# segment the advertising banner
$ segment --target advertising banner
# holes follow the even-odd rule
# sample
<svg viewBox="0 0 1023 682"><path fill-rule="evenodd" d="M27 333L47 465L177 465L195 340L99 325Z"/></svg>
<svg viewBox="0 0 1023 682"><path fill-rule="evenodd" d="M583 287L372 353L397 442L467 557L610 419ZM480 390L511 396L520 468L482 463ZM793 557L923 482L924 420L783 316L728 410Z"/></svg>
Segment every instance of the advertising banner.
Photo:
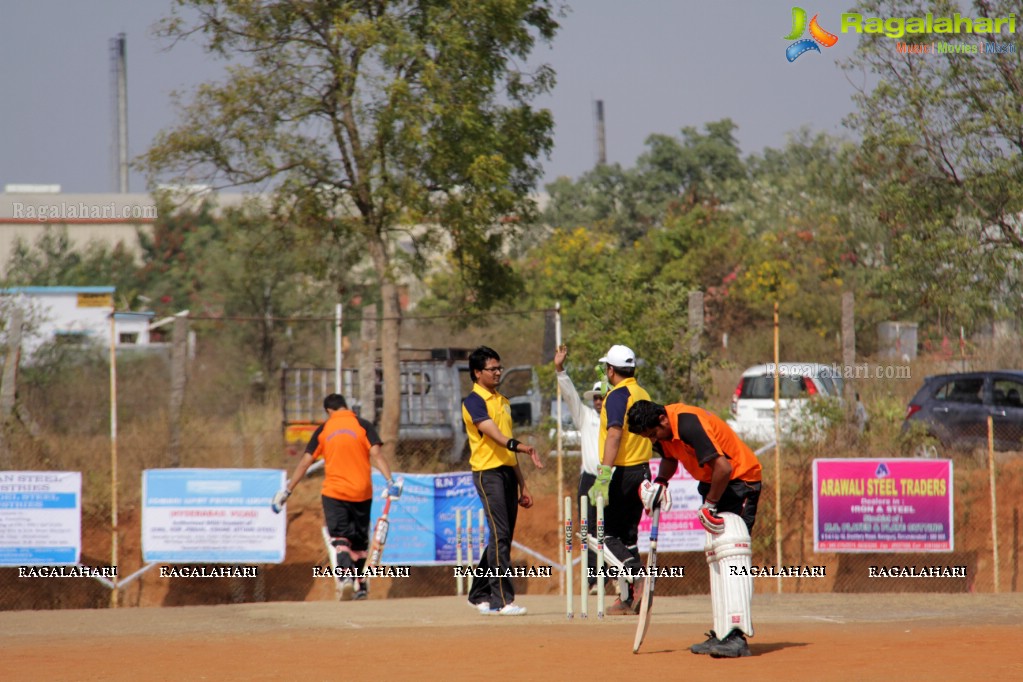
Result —
<svg viewBox="0 0 1023 682"><path fill-rule="evenodd" d="M697 489L698 482L679 463L677 473L668 481L672 500L672 509L667 513L662 513L660 517L658 544L658 552L673 552L704 551L705 531L698 519L697 512L702 502ZM651 517L644 511L639 528L638 545L640 552L647 552L649 548ZM655 478L659 469L660 459L650 459L651 480Z"/></svg>
<svg viewBox="0 0 1023 682"><path fill-rule="evenodd" d="M270 505L275 492L284 486L286 473L281 470L259 469L152 469L143 472L142 546L144 562L181 563L282 563L285 553L286 514L274 514Z"/></svg>
<svg viewBox="0 0 1023 682"><path fill-rule="evenodd" d="M813 467L814 499L814 550L818 552L952 552L954 543L953 522L953 469L951 460L911 459L817 459Z"/></svg>
<svg viewBox="0 0 1023 682"><path fill-rule="evenodd" d="M81 472L25 471L0 471L0 566L49 565L77 565L81 552Z"/></svg>
<svg viewBox="0 0 1023 682"><path fill-rule="evenodd" d="M474 564L479 560L480 524L482 506L473 483L471 471L446 474L395 474L405 480L402 496L391 504L389 516L389 533L381 563L400 565L452 565L456 563L455 532L456 511L460 511L463 558L466 552L465 527L467 518L471 520ZM373 483L375 492L371 515L371 530L382 510L384 502L380 495L385 486L383 475L373 470ZM485 546L489 536L484 520L482 531L482 541Z"/></svg>

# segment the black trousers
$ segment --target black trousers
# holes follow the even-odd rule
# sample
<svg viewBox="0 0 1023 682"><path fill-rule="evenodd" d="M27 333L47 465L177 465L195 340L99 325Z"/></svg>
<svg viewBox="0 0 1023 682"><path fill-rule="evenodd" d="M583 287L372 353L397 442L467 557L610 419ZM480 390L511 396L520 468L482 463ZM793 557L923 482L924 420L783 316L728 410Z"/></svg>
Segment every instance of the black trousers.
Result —
<svg viewBox="0 0 1023 682"><path fill-rule="evenodd" d="M518 483L514 468L509 466L502 466L496 468L473 472L473 480L482 503L489 530L489 541L477 566L477 572L484 573L490 569L498 570L503 574L509 574L511 567L510 552L518 510ZM514 591L510 577L505 576L491 577L473 576L468 598L473 603L489 602L492 609L498 609L514 601Z"/></svg>
<svg viewBox="0 0 1023 682"><path fill-rule="evenodd" d="M587 494L590 488L596 480L596 475L583 471L580 475L580 480L578 490L578 497L588 499ZM596 508L594 504L587 502L587 515L588 535L595 536L596 530ZM587 549L587 566L592 570L596 565L596 554L591 550ZM588 583L591 587L596 584L596 577L592 576L588 579ZM586 538L582 538L582 542L586 544ZM578 526L581 528L581 519Z"/></svg>
<svg viewBox="0 0 1023 682"><path fill-rule="evenodd" d="M638 569L641 565L638 547L638 528L643 512L643 505L638 491L644 480L650 481L650 470L648 462L636 465L616 467L611 479L609 491L609 501L605 508L605 547L627 567Z"/></svg>
<svg viewBox="0 0 1023 682"><path fill-rule="evenodd" d="M752 483L740 480L734 480L729 483L716 506L718 512L734 513L742 518L751 533L754 526L762 483L758 482ZM698 486L698 491L704 501L710 488L710 483L700 482Z"/></svg>

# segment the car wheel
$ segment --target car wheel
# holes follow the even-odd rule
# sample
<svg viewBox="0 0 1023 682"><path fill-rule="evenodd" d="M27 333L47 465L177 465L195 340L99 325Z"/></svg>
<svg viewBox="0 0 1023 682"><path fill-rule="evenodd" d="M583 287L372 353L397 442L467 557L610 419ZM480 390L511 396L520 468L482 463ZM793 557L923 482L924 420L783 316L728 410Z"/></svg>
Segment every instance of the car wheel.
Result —
<svg viewBox="0 0 1023 682"><path fill-rule="evenodd" d="M935 459L939 457L938 446L933 442L925 442L915 446L912 451L912 456L918 458Z"/></svg>

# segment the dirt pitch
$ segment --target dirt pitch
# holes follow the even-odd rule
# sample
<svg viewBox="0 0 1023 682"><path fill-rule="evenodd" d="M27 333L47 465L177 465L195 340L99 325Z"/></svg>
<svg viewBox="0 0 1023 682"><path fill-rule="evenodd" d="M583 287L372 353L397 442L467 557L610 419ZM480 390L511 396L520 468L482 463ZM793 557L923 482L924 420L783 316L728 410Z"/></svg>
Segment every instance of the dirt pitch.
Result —
<svg viewBox="0 0 1023 682"><path fill-rule="evenodd" d="M561 682L593 675L601 679L724 679L791 680L939 680L1023 679L1023 595L962 594L848 595L756 594L754 604L756 635L751 641L751 658L724 660L692 655L686 648L708 630L709 596L657 598L650 629L639 655L630 653L636 618L595 618L592 598L589 619L566 621L564 598L524 595L518 602L530 608L527 616L515 618L483 617L471 611L462 598L374 599L364 602L289 602L197 607L0 612L3 680L445 680L549 680Z"/></svg>

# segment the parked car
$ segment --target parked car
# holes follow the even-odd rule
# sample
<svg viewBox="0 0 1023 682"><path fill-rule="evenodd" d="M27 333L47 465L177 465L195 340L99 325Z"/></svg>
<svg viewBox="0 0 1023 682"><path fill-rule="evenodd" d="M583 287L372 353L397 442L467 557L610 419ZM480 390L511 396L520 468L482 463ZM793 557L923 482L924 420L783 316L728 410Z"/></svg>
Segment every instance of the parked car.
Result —
<svg viewBox="0 0 1023 682"><path fill-rule="evenodd" d="M818 363L790 363L778 364L780 426L783 437L799 439L820 434L823 425L814 421L818 418L808 410L809 400L818 397L829 397L840 401L844 383L839 373L830 366ZM742 439L757 443L771 442L775 439L774 363L753 366L743 372L733 395L731 409L733 417L727 422Z"/></svg>
<svg viewBox="0 0 1023 682"><path fill-rule="evenodd" d="M941 450L987 447L988 437L987 418L992 417L995 450L1023 450L1023 370L1000 370L936 375L926 377L922 386L908 404L902 430L908 432L914 423L921 423L930 440L915 444L913 454L917 456L937 457Z"/></svg>

